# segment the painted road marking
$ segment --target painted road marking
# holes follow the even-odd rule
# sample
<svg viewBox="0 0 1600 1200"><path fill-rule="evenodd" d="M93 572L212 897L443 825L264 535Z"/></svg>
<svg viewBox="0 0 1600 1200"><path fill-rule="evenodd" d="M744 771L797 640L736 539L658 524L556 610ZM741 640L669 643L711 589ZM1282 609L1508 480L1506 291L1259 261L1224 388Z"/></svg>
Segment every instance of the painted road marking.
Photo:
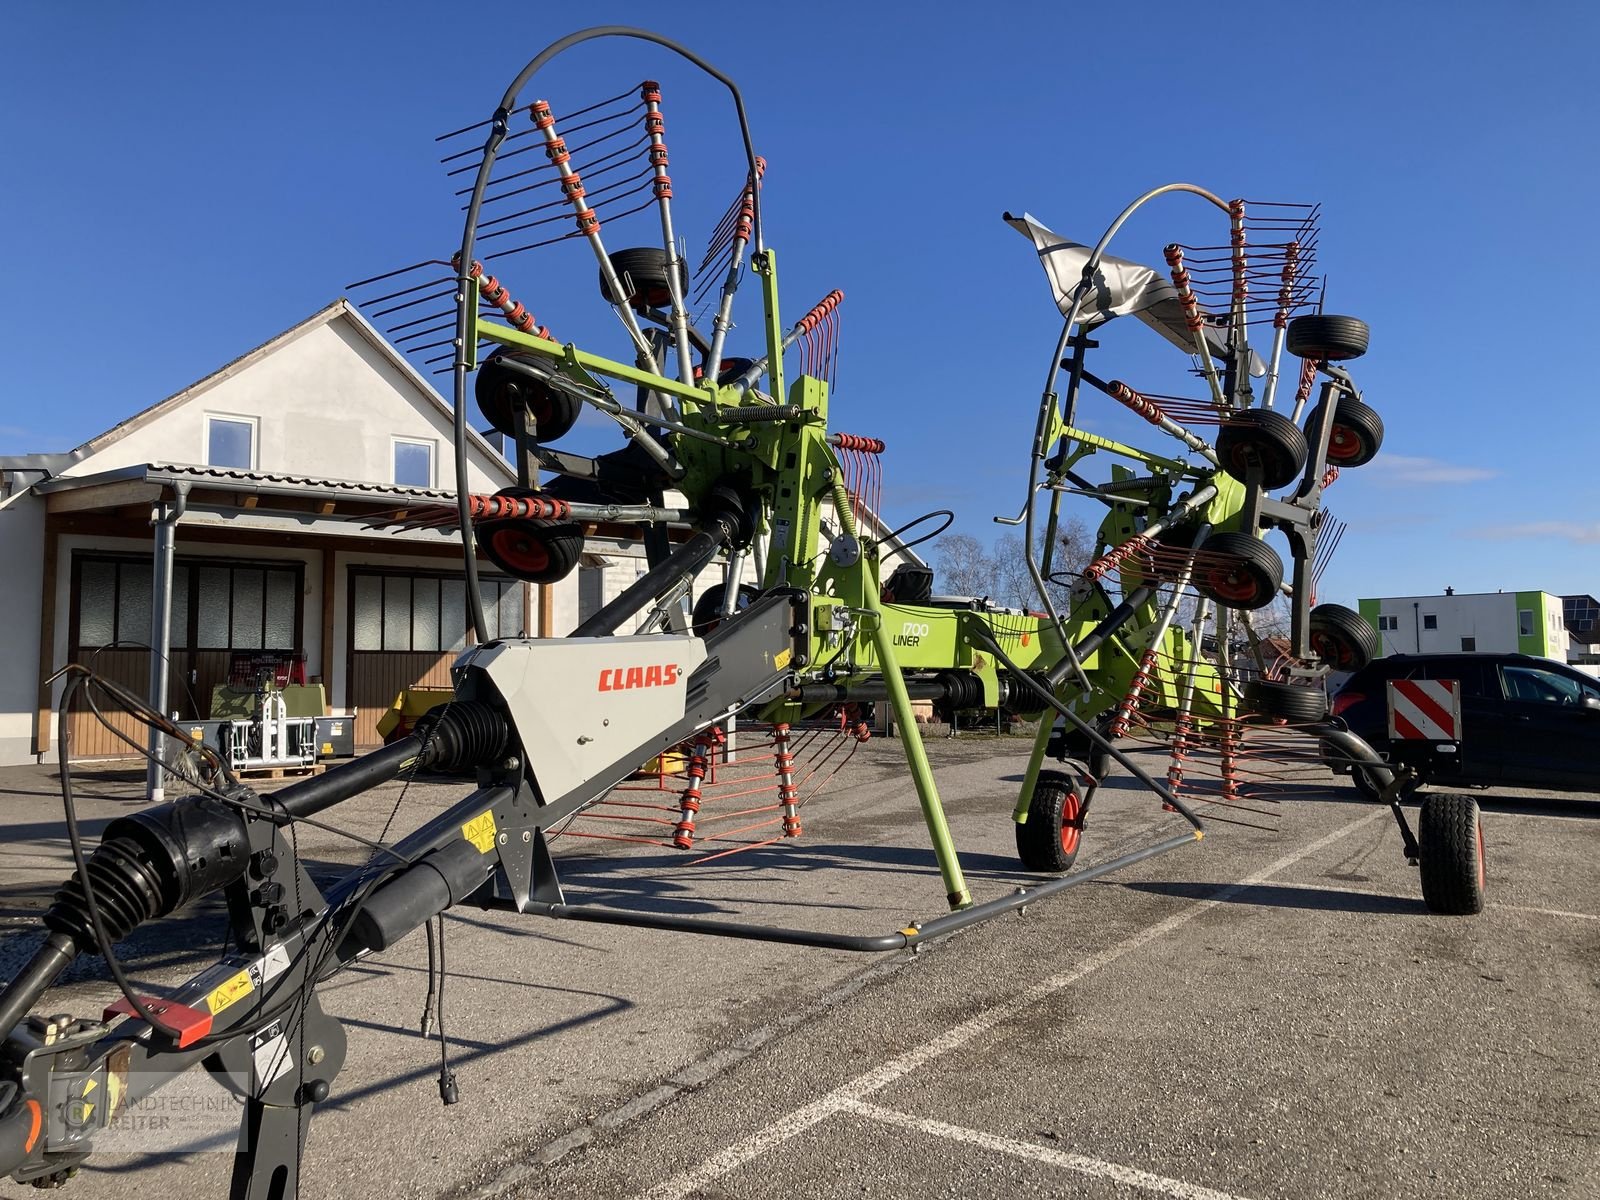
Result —
<svg viewBox="0 0 1600 1200"><path fill-rule="evenodd" d="M1334 881L1327 884L1281 882L1275 882L1273 886L1293 890L1322 891L1337 891L1405 902L1414 898L1381 890L1354 887L1341 881ZM1511 904L1490 900L1489 907L1494 910L1508 911L1600 922L1600 915L1566 910Z"/></svg>
<svg viewBox="0 0 1600 1200"><path fill-rule="evenodd" d="M1052 995L1228 901L1246 889L1269 881L1273 876L1391 814L1381 808L1275 862L1249 878L1221 888L1213 897L1194 902L1179 912L1140 931L1031 988L1012 1000L995 1005L923 1044L889 1060L809 1104L795 1110L715 1154L699 1165L643 1193L640 1200L681 1200L834 1115L845 1112L868 1097L1018 1015Z"/></svg>
<svg viewBox="0 0 1600 1200"><path fill-rule="evenodd" d="M848 1111L894 1126L1049 1165L1184 1200L1243 1200L1238 1196L1126 1166L949 1124L858 1101L849 1104Z"/></svg>

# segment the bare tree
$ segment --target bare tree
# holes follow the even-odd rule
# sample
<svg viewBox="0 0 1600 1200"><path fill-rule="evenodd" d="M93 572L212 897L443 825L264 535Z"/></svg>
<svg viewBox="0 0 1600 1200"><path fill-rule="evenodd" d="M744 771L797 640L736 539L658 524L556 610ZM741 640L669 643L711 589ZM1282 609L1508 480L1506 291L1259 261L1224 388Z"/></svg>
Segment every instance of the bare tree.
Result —
<svg viewBox="0 0 1600 1200"><path fill-rule="evenodd" d="M984 551L982 544L969 534L946 534L935 541L933 549L936 561L935 593L954 595L985 596L994 593L994 562Z"/></svg>
<svg viewBox="0 0 1600 1200"><path fill-rule="evenodd" d="M992 558L994 572L993 595L1001 604L1011 607L1030 609L1037 607L1037 590L1027 565L1021 536L1008 533L997 538L994 544Z"/></svg>

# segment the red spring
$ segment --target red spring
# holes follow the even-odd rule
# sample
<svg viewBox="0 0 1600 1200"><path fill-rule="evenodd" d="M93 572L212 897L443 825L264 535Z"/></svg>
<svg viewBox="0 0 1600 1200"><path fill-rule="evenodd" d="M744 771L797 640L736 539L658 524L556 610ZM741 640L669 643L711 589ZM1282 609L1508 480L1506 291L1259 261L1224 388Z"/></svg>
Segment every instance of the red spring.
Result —
<svg viewBox="0 0 1600 1200"><path fill-rule="evenodd" d="M1308 399L1317 375L1317 368L1314 360L1307 359L1302 360L1301 373L1296 396L1296 402L1297 406L1304 404Z"/></svg>
<svg viewBox="0 0 1600 1200"><path fill-rule="evenodd" d="M1278 298L1278 309L1274 317L1274 328L1286 328L1288 317L1288 311L1292 301L1293 282L1296 276L1299 247L1298 241L1292 241L1286 248L1285 263L1281 276L1282 285Z"/></svg>
<svg viewBox="0 0 1600 1200"><path fill-rule="evenodd" d="M560 190L567 199L576 201L586 195L586 190L579 172L575 170L560 182Z"/></svg>
<svg viewBox="0 0 1600 1200"><path fill-rule="evenodd" d="M653 194L659 199L669 199L673 196L671 178L665 175L660 175L653 182Z"/></svg>
<svg viewBox="0 0 1600 1200"><path fill-rule="evenodd" d="M547 101L537 100L530 107L531 120L535 127L542 130L551 127L554 123L553 114Z"/></svg>
<svg viewBox="0 0 1600 1200"><path fill-rule="evenodd" d="M509 323L521 331L549 340L551 336L548 327L538 326L535 317L521 303L514 300L500 281L494 276L485 274L481 263L474 260L467 273L469 278L479 281L480 296L487 302L500 308L505 315ZM459 270L460 252L452 256L452 266Z"/></svg>
<svg viewBox="0 0 1600 1200"><path fill-rule="evenodd" d="M1340 468L1336 466L1330 466L1325 473L1320 484L1321 488L1326 489L1340 477Z"/></svg>
<svg viewBox="0 0 1600 1200"><path fill-rule="evenodd" d="M660 85L657 81L647 80L641 83L641 99L647 103L659 103L661 99Z"/></svg>
<svg viewBox="0 0 1600 1200"><path fill-rule="evenodd" d="M842 301L844 297L842 290L836 289L831 291L798 322L796 328L809 334L826 316L834 311Z"/></svg>
<svg viewBox="0 0 1600 1200"><path fill-rule="evenodd" d="M546 154L552 163L559 165L566 163L571 159L564 138L556 137L547 142L545 149Z"/></svg>
<svg viewBox="0 0 1600 1200"><path fill-rule="evenodd" d="M1108 730L1108 736L1113 739L1119 738L1125 735L1133 715L1138 709L1144 693L1150 682L1150 672L1155 662L1155 652L1152 648L1145 653L1125 695Z"/></svg>
<svg viewBox="0 0 1600 1200"><path fill-rule="evenodd" d="M601 228L601 224L594 209L582 209L576 215L576 223L579 232L586 235L598 234Z"/></svg>
<svg viewBox="0 0 1600 1200"><path fill-rule="evenodd" d="M880 439L866 436L843 433L835 433L830 440L835 448L877 455L885 451L886 443Z"/></svg>
<svg viewBox="0 0 1600 1200"><path fill-rule="evenodd" d="M665 143L651 146L648 153L648 161L653 166L666 167L668 163L668 151Z"/></svg>
<svg viewBox="0 0 1600 1200"><path fill-rule="evenodd" d="M570 507L566 501L551 498L522 496L518 497L475 494L469 497L469 511L474 520L534 519L561 520L570 516Z"/></svg>
<svg viewBox="0 0 1600 1200"><path fill-rule="evenodd" d="M664 135L664 119L659 112L647 112L645 116L644 125L646 132L653 136Z"/></svg>
<svg viewBox="0 0 1600 1200"><path fill-rule="evenodd" d="M1151 423L1158 426L1168 418L1165 412L1156 404L1143 395L1119 380L1112 380L1108 389L1115 398Z"/></svg>
<svg viewBox="0 0 1600 1200"><path fill-rule="evenodd" d="M1164 257L1171 270L1171 276L1174 286L1179 293L1179 299L1185 313L1186 323L1191 332L1198 332L1203 326L1203 320L1200 314L1197 301L1190 289L1190 275L1183 266L1184 258L1182 248L1174 243L1164 248Z"/></svg>
<svg viewBox="0 0 1600 1200"><path fill-rule="evenodd" d="M1146 549L1150 541L1148 537L1141 534L1112 549L1089 565L1084 574L1091 580L1100 578L1120 563L1135 553Z"/></svg>

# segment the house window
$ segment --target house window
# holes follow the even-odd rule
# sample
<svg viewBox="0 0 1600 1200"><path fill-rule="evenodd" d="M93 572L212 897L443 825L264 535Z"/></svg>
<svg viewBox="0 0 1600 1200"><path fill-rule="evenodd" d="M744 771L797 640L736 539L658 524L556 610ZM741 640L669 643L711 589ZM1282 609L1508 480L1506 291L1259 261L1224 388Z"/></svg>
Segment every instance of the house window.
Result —
<svg viewBox="0 0 1600 1200"><path fill-rule="evenodd" d="M1422 625L1424 630L1437 630L1437 616L1433 614L1424 614L1422 618Z"/></svg>
<svg viewBox="0 0 1600 1200"><path fill-rule="evenodd" d="M1380 632L1398 631L1398 617L1391 615L1380 615L1378 618L1378 628Z"/></svg>
<svg viewBox="0 0 1600 1200"><path fill-rule="evenodd" d="M1533 635L1534 629L1532 610L1519 610L1519 635L1523 637L1529 637Z"/></svg>
<svg viewBox="0 0 1600 1200"><path fill-rule="evenodd" d="M1476 641L1475 637L1461 637L1461 650L1465 652L1472 652L1476 650Z"/></svg>
<svg viewBox="0 0 1600 1200"><path fill-rule="evenodd" d="M206 420L206 464L210 466L254 470L255 464L256 421L252 418L226 417L208 414Z"/></svg>
<svg viewBox="0 0 1600 1200"><path fill-rule="evenodd" d="M434 488L434 442L430 440L420 440L395 438L393 442L393 481L396 485L423 488Z"/></svg>
<svg viewBox="0 0 1600 1200"><path fill-rule="evenodd" d="M173 565L169 648L205 650L299 650L299 597L302 586L301 568L230 564L191 559ZM82 651L118 643L141 647L149 645L152 587L149 561L85 557L78 561L76 647Z"/></svg>
<svg viewBox="0 0 1600 1200"><path fill-rule="evenodd" d="M466 647L467 623L464 581L458 578L356 572L352 581L353 648L357 651L411 651L434 652L459 651ZM519 581L483 578L480 583L489 638L522 637L524 628L523 584Z"/></svg>

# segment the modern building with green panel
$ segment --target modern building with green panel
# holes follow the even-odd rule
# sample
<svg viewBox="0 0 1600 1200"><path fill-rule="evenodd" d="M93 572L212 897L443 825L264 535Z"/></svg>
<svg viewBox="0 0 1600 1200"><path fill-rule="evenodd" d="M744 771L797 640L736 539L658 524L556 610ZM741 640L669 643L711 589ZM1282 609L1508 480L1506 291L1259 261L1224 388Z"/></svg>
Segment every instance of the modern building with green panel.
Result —
<svg viewBox="0 0 1600 1200"><path fill-rule="evenodd" d="M1359 610L1379 634L1380 654L1467 652L1522 653L1564 661L1569 657L1570 638L1565 625L1562 598L1543 591L1503 591L1492 593L1458 594L1448 587L1442 595L1392 597L1360 599Z"/></svg>

